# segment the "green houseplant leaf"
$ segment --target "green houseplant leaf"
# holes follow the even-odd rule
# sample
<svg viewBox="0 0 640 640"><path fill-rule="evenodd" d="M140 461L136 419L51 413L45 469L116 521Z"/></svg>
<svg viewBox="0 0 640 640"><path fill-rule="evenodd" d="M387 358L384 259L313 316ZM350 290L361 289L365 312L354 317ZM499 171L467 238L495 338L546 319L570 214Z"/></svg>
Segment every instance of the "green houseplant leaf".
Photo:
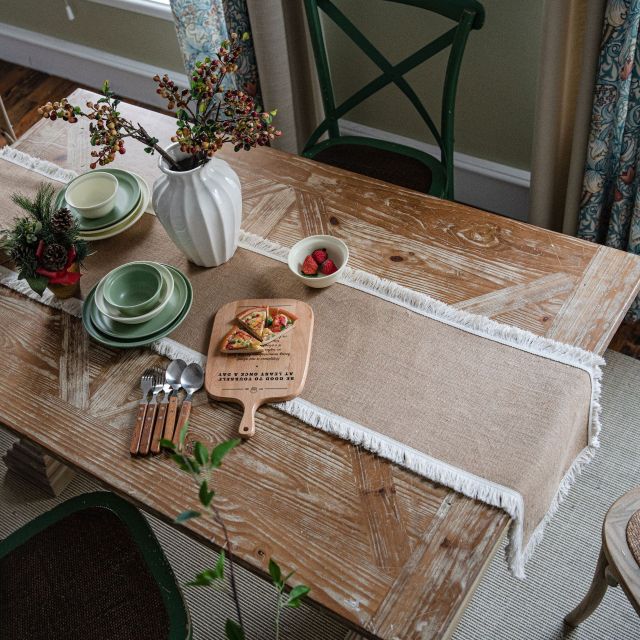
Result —
<svg viewBox="0 0 640 640"><path fill-rule="evenodd" d="M245 640L245 635L243 630L238 623L228 618L225 625L225 633L227 640Z"/></svg>

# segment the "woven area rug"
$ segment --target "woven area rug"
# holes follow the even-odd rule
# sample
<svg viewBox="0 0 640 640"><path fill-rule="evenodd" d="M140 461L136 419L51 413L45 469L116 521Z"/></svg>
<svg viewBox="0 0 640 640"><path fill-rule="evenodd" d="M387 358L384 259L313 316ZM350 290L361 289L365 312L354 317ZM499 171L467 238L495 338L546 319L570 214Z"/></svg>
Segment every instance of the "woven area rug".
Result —
<svg viewBox="0 0 640 640"><path fill-rule="evenodd" d="M527 581L511 578L501 557L495 558L462 618L453 640L556 640L561 638L563 616L577 604L589 585L598 553L602 520L608 508L619 496L640 482L640 458L637 444L640 438L640 362L617 353L607 352L602 401L604 413L603 448L588 467L549 528L540 549L527 566ZM72 495L99 489L97 482L78 475L59 499L48 498L38 489L11 473L0 463L0 539L35 517ZM609 589L601 605L592 616L568 636L571 640L633 640L640 637L640 620L620 589ZM170 527L148 516L181 583L190 579L201 567L211 565L214 554ZM273 637L271 627L274 595L269 585L240 568L240 589L245 602L251 637L266 640ZM185 593L194 620L195 640L213 640L222 637L220 622L233 606L228 597L188 588ZM344 640L348 630L327 616L304 606L299 611L287 611L283 637L290 640ZM15 438L0 428L0 458L11 445Z"/></svg>
<svg viewBox="0 0 640 640"><path fill-rule="evenodd" d="M258 237L243 233L240 249L230 261L215 269L201 269L187 263L153 215L147 215L120 236L94 244L96 251L86 259L85 292L114 267L131 260L162 260L184 271L194 286L194 305L184 323L168 338L154 345L157 352L187 360L201 360L207 348L212 316L220 305L239 298L296 298L312 304L316 320L309 375L303 395L278 407L308 424L356 443L419 474L476 499L501 508L513 518L507 557L514 575L524 576L524 566L581 467L593 457L599 434L599 356L452 307L368 273L348 268L340 284L322 291L308 289L292 276L285 264L288 249ZM0 161L0 196L8 197L19 183L22 193L34 193L43 179L39 171L63 181L62 170L11 150L0 155L9 162ZM1 283L29 295L26 284L7 272ZM61 305L69 313L79 313L79 300ZM0 223L9 224L11 213L0 210ZM470 383L460 385L461 375Z"/></svg>

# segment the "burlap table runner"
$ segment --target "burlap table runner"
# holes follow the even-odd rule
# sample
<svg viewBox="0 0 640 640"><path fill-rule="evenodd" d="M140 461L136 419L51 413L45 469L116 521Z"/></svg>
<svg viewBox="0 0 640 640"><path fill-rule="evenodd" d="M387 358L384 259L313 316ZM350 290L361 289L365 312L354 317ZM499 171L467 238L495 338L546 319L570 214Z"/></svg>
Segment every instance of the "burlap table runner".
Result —
<svg viewBox="0 0 640 640"><path fill-rule="evenodd" d="M184 346L201 354L207 351L213 316L221 305L239 298L294 297L310 303L315 312L315 329L309 373L302 397L281 407L309 424L353 441L420 474L477 499L502 508L514 518L509 549L510 566L516 575L523 575L523 567L576 472L593 454L598 432L599 356L458 310L401 287L352 269L347 282L322 290L309 289L294 278L283 261L286 250L245 234L243 246L228 263L212 270L192 266L174 246L154 216L145 214L139 223L120 236L91 245L96 252L87 259L81 285L85 293L109 270L129 260L159 260L180 268L194 285L194 305L186 320L158 350L169 355L180 355ZM33 193L44 176L0 159L0 225L5 226L18 211L8 203L11 192ZM9 276L4 283L16 289L15 277Z"/></svg>

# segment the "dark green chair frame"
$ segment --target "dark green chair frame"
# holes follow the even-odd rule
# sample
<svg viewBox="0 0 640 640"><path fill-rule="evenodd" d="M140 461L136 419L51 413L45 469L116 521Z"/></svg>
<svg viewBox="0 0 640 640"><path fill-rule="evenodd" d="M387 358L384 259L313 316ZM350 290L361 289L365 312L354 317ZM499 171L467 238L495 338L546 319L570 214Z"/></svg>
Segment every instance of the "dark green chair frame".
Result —
<svg viewBox="0 0 640 640"><path fill-rule="evenodd" d="M325 118L315 130L304 147L302 155L310 159L326 148L340 144L356 144L369 146L411 157L428 166L432 174L431 194L453 200L454 108L460 67L469 32L482 27L485 15L483 6L475 0L386 0L432 11L457 22L455 26L396 65L391 64L382 54L330 0L304 0L324 108ZM411 102L433 135L440 149L440 160L428 154L407 146L371 138L339 135L339 119L366 99L391 83L395 84ZM333 21L383 73L338 105L335 101L327 52L322 30L320 10ZM446 71L442 98L440 131L433 120L404 76L412 69L451 45ZM324 133L328 133L328 140L317 142Z"/></svg>
<svg viewBox="0 0 640 640"><path fill-rule="evenodd" d="M88 508L99 507L110 510L122 521L132 536L147 566L160 589L170 622L169 640L191 640L192 635L191 622L182 594L176 582L175 576L157 540L146 519L133 505L111 492L94 492L81 495L70 499L32 520L0 542L0 559L27 542L30 538L70 515Z"/></svg>

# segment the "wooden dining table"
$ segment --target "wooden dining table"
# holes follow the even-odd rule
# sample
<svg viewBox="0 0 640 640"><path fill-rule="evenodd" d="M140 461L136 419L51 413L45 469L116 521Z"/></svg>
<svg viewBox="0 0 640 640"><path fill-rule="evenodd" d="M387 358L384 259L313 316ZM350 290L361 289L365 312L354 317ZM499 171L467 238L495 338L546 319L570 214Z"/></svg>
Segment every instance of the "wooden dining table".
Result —
<svg viewBox="0 0 640 640"><path fill-rule="evenodd" d="M307 601L339 617L354 633L369 638L448 638L509 526L509 515L421 477L346 441L312 428L268 405L257 414L257 435L229 455L215 477L216 497L241 564L264 577L270 556L312 589ZM437 199L270 148L262 148L249 153L224 150L221 155L239 173L243 197L243 229L287 246L310 234L331 234L344 240L351 250L350 264L463 309L602 354L640 288L640 258L449 201ZM131 459L128 446L139 399L139 374L147 367L168 361L149 349L115 350L90 341L79 319L0 286L0 318L5 376L0 411L0 422L24 440L31 441L63 463L90 476L147 511L171 523L180 511L197 505L194 487L167 457ZM70 125L40 121L17 142L15 149L77 171L86 171L91 160L86 124ZM190 436L210 444L235 436L240 410L232 405L212 403L202 391L195 396ZM174 131L174 119L139 107L123 105L128 116L166 143ZM151 184L158 173L156 161L132 141L114 166L136 171ZM219 550L223 542L222 532L210 523L194 519L178 526L198 541ZM79 89L68 98L77 105L97 96Z"/></svg>

